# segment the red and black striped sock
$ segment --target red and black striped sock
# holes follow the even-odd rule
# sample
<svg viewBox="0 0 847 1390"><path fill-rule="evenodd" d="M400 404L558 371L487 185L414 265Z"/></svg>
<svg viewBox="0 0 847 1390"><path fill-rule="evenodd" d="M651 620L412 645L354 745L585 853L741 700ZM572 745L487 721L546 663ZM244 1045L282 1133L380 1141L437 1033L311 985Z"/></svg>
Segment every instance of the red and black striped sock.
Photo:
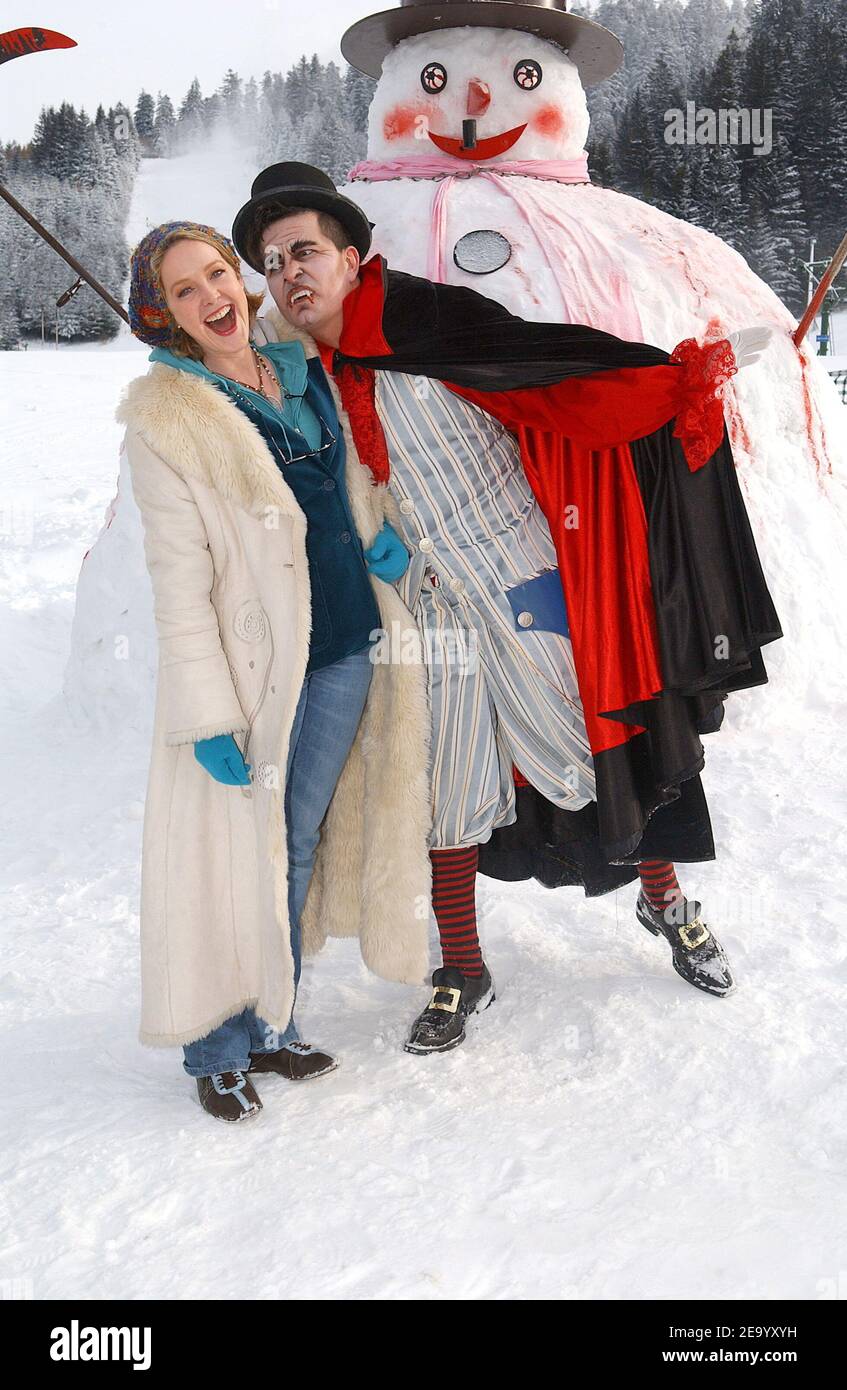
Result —
<svg viewBox="0 0 847 1390"><path fill-rule="evenodd" d="M680 901L684 897L677 879L674 865L671 861L653 860L644 860L638 866L642 890L650 905L655 911L661 914L672 904Z"/></svg>
<svg viewBox="0 0 847 1390"><path fill-rule="evenodd" d="M444 966L454 966L471 979L482 976L483 962L477 930L475 899L475 888L478 860L478 845L465 848L430 850L432 869L432 904L439 932Z"/></svg>

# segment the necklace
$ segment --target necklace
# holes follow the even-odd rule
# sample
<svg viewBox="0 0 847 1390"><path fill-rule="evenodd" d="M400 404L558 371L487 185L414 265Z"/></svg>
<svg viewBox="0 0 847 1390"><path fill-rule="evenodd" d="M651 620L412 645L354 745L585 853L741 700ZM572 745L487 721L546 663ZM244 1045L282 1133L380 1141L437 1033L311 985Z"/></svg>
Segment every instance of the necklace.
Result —
<svg viewBox="0 0 847 1390"><path fill-rule="evenodd" d="M273 379L270 370L264 362L255 345L251 343L250 345L253 353L256 366L259 386L258 385L259 392L267 401L271 400L262 383L262 376L263 372L267 375L268 379ZM284 388L280 385L281 400L284 400Z"/></svg>
<svg viewBox="0 0 847 1390"><path fill-rule="evenodd" d="M270 371L263 361L261 355L254 344L250 343L257 371L258 386L254 386L237 378L228 378L247 389L257 391L265 400L272 404L276 404L266 390L263 384L263 371L272 379ZM288 393L280 382L281 404Z"/></svg>

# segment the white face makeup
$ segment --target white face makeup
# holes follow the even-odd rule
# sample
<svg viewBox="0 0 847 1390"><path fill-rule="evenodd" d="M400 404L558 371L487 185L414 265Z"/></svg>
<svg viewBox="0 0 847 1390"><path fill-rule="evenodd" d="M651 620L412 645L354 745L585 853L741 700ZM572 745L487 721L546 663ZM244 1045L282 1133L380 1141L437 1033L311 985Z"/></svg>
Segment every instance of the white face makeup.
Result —
<svg viewBox="0 0 847 1390"><path fill-rule="evenodd" d="M262 236L261 247L267 283L277 307L289 323L320 338L322 328L339 318L345 297L357 282L360 258L353 246L340 250L321 230L317 212L310 210L295 214L268 225Z"/></svg>

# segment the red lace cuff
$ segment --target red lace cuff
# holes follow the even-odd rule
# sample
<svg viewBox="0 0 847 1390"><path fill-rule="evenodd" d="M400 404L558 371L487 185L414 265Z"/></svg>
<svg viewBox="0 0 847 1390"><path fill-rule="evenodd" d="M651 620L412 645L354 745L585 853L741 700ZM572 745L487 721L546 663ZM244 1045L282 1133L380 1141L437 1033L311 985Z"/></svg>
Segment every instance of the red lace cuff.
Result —
<svg viewBox="0 0 847 1390"><path fill-rule="evenodd" d="M736 360L730 344L726 338L700 345L692 337L679 343L670 355L670 362L683 365L680 393L681 404L676 419L674 434L682 443L690 471L696 471L710 459L722 441L724 429L724 415L719 393L724 385L737 370Z"/></svg>

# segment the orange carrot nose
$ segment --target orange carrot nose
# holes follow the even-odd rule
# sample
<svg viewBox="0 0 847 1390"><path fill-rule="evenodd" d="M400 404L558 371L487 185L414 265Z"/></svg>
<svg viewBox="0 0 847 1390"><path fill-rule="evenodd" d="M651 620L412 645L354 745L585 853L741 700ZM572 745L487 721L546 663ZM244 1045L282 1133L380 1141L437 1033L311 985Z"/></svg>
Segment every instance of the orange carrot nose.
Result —
<svg viewBox="0 0 847 1390"><path fill-rule="evenodd" d="M475 117L482 115L487 109L491 100L491 95L489 85L474 77L468 83L467 106L468 116Z"/></svg>

